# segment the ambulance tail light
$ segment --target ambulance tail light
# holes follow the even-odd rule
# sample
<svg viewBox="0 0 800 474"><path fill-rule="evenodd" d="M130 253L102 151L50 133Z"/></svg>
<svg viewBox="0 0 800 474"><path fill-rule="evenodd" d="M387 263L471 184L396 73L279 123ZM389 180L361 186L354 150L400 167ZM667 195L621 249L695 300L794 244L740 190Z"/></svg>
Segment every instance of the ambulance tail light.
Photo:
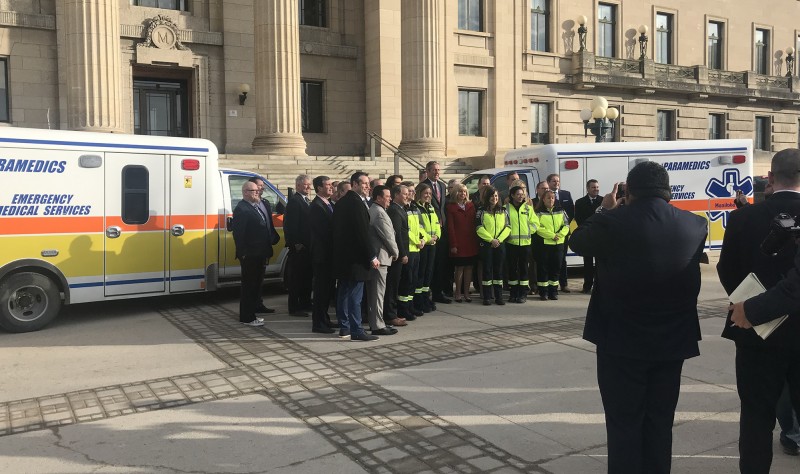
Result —
<svg viewBox="0 0 800 474"><path fill-rule="evenodd" d="M746 156L744 155L734 155L733 158L733 163L736 164L742 164L746 162Z"/></svg>
<svg viewBox="0 0 800 474"><path fill-rule="evenodd" d="M181 169L184 170L189 170L193 171L195 170L199 170L200 166L200 161L196 159L183 159L181 162Z"/></svg>
<svg viewBox="0 0 800 474"><path fill-rule="evenodd" d="M567 170L573 170L578 169L579 165L578 161L576 160L568 160L564 162L564 169Z"/></svg>

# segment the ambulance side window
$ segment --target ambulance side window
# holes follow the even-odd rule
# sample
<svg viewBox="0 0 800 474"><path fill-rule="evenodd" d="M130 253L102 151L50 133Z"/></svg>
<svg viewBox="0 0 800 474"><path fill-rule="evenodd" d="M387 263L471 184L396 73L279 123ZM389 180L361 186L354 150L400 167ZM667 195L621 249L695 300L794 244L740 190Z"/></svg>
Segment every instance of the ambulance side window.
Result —
<svg viewBox="0 0 800 474"><path fill-rule="evenodd" d="M149 172L145 166L128 165L122 169L122 219L124 223L133 225L144 224L149 220Z"/></svg>

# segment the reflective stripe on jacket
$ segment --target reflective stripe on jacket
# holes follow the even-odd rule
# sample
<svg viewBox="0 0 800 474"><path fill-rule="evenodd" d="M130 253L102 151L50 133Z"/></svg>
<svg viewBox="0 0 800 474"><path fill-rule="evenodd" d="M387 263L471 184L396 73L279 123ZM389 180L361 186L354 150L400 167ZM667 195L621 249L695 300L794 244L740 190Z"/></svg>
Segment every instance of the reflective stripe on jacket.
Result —
<svg viewBox="0 0 800 474"><path fill-rule="evenodd" d="M530 205L526 203L522 203L519 208L515 207L512 203L508 206L507 210L509 214L510 226L510 234L506 243L513 245L523 246L531 244L531 235L536 233L539 226L539 220L538 216Z"/></svg>
<svg viewBox="0 0 800 474"><path fill-rule="evenodd" d="M486 242L490 242L495 239L502 243L510 235L511 231L508 212L505 208L501 208L500 212L491 213L482 209L478 210L476 217L476 231L479 238Z"/></svg>
<svg viewBox="0 0 800 474"><path fill-rule="evenodd" d="M569 232L569 220L565 211L557 208L547 210L538 212L539 226L537 233L544 241L544 245L552 245L563 244L565 238ZM553 240L556 234L561 236L558 242Z"/></svg>
<svg viewBox="0 0 800 474"><path fill-rule="evenodd" d="M441 227L437 213L432 205L418 202L416 205L420 213L420 222L423 229L427 235L426 245L431 242L433 236L436 236L438 241L442 234Z"/></svg>

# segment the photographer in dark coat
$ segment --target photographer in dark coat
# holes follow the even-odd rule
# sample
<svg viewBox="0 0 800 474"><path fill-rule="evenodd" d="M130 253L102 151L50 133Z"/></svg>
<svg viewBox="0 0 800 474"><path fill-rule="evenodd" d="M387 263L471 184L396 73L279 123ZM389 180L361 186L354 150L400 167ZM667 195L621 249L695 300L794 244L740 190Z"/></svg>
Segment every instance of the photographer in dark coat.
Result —
<svg viewBox="0 0 800 474"><path fill-rule="evenodd" d="M618 185L603 199L601 210L576 229L569 243L578 254L594 256L597 262L597 278L588 309L583 337L596 345L598 383L605 412L608 443L608 473L669 473L671 464L672 426L679 393L683 360L699 355L698 342L701 336L696 305L700 287L700 261L707 233L706 219L668 205L671 195L668 173L660 164L648 161L637 165L628 173L626 205L618 207L617 195Z"/></svg>
<svg viewBox="0 0 800 474"><path fill-rule="evenodd" d="M772 444L776 415L776 405L784 385L788 384L795 411L800 412L800 325L800 314L794 313L764 341L752 329L733 326L729 315L721 336L736 341L736 359L737 389L741 403L739 447L741 473L768 473L771 465L773 452ZM789 238L773 257L762 252L761 245L771 228L774 219L780 212L795 216L800 215L800 149L786 149L774 154L768 178L774 192L767 200L732 212L729 217L717 268L721 283L729 295L752 271L767 289L776 285L792 267L795 253L794 242Z"/></svg>

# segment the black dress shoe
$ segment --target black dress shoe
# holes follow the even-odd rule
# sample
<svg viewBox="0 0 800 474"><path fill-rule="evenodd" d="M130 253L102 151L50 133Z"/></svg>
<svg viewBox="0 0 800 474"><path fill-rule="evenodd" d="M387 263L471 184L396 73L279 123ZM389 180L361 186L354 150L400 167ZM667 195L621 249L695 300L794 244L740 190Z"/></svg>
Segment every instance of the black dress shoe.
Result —
<svg viewBox="0 0 800 474"><path fill-rule="evenodd" d="M438 303L447 304L451 304L452 302L453 301L442 294L440 295L439 295L434 298L434 302Z"/></svg>
<svg viewBox="0 0 800 474"><path fill-rule="evenodd" d="M571 290L566 286L562 286L561 288L561 292L564 293L571 293Z"/></svg>
<svg viewBox="0 0 800 474"><path fill-rule="evenodd" d="M788 439L781 438L780 441L781 446L784 453L791 456L796 456L800 455L800 449L797 444L793 441Z"/></svg>
<svg viewBox="0 0 800 474"><path fill-rule="evenodd" d="M331 328L312 328L312 332L316 333L327 334L332 334L336 332L335 329Z"/></svg>
<svg viewBox="0 0 800 474"><path fill-rule="evenodd" d="M271 314L276 312L276 310L272 308L269 308L263 305L257 307L255 311L256 314Z"/></svg>
<svg viewBox="0 0 800 474"><path fill-rule="evenodd" d="M380 329L370 331L372 335L377 336L387 336L397 334L398 330L394 328L393 328L388 327Z"/></svg>
<svg viewBox="0 0 800 474"><path fill-rule="evenodd" d="M374 341L379 339L380 338L374 335L370 335L365 333L360 333L362 334L351 334L351 340L354 341Z"/></svg>

